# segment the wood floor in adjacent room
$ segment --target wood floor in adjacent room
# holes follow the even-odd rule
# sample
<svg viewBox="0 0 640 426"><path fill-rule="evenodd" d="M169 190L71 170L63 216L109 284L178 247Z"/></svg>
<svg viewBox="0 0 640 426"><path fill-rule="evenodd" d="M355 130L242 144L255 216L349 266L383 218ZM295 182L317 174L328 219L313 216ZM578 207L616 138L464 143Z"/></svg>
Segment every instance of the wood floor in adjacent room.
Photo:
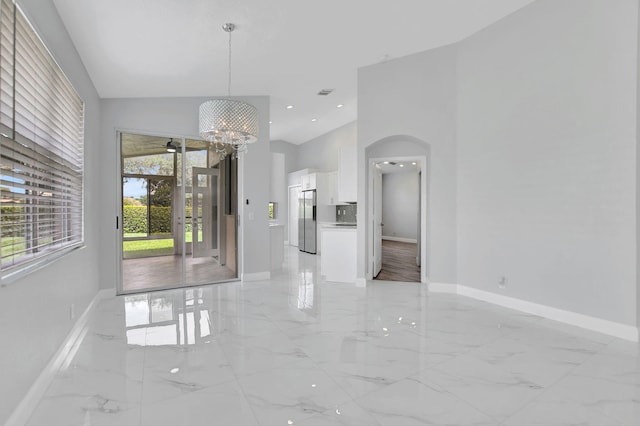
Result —
<svg viewBox="0 0 640 426"><path fill-rule="evenodd" d="M420 267L416 265L417 244L386 240L382 240L382 268L375 280L397 281L412 282L420 282Z"/></svg>

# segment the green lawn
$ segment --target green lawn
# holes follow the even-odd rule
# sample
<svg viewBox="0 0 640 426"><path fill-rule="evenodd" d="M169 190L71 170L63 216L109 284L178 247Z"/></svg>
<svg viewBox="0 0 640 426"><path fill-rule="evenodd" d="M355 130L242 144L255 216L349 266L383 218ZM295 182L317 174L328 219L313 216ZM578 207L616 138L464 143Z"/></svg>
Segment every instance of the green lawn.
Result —
<svg viewBox="0 0 640 426"><path fill-rule="evenodd" d="M155 256L170 255L174 253L173 243L174 241L172 237L168 239L140 240L130 241L123 241L123 258L135 258Z"/></svg>
<svg viewBox="0 0 640 426"><path fill-rule="evenodd" d="M168 238L164 239L153 239L143 240L123 241L123 255L124 259L156 256L171 255L174 253L173 238ZM126 233L124 237L143 237L147 235L143 233L139 234L131 233ZM192 232L185 232L185 239L187 243L192 242Z"/></svg>
<svg viewBox="0 0 640 426"><path fill-rule="evenodd" d="M173 238L165 238L161 239L136 240L123 242L123 258L133 258L157 256L170 255L174 254ZM14 252L20 252L25 249L25 241L24 237L3 237L0 255L5 261L9 259ZM123 237L145 237L146 233L127 233ZM192 242L192 232L185 232L185 239L187 243ZM15 256L18 257L24 255L24 252Z"/></svg>

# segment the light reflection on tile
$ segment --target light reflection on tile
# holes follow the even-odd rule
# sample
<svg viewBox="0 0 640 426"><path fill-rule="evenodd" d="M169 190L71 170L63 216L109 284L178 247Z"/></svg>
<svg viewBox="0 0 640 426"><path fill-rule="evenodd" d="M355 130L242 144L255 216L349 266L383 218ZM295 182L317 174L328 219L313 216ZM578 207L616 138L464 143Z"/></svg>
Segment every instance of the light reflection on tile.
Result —
<svg viewBox="0 0 640 426"><path fill-rule="evenodd" d="M432 424L465 425L591 425L640 424L640 352L638 345L456 295L427 293L425 285L410 283L370 282L366 288L324 281L318 273L319 257L285 249L286 267L268 281L234 283L141 294L102 300L91 314L82 344L56 377L30 419L29 426L57 424L89 426L188 425L210 424L259 425L409 425Z"/></svg>

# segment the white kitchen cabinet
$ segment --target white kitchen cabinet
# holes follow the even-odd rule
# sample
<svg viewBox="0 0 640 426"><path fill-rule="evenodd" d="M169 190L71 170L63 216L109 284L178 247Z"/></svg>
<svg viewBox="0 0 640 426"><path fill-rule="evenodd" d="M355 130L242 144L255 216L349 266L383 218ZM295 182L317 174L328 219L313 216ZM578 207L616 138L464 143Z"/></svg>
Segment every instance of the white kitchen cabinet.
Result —
<svg viewBox="0 0 640 426"><path fill-rule="evenodd" d="M338 201L342 203L353 203L357 202L357 147L355 142L345 144L340 147L339 165L337 186L338 196Z"/></svg>
<svg viewBox="0 0 640 426"><path fill-rule="evenodd" d="M269 224L270 234L270 250L271 266L271 270L278 270L282 268L284 257L284 226L280 224Z"/></svg>
<svg viewBox="0 0 640 426"><path fill-rule="evenodd" d="M338 172L318 172L301 176L301 190L311 190L315 189L317 192L317 205L335 205L339 204L338 189Z"/></svg>
<svg viewBox="0 0 640 426"><path fill-rule="evenodd" d="M327 173L318 173L316 176L316 186L318 198L318 204L329 205L335 205L339 204L338 189L338 172L329 172Z"/></svg>
<svg viewBox="0 0 640 426"><path fill-rule="evenodd" d="M347 227L325 226L321 228L321 242L323 250L321 257L321 275L324 275L327 281L354 283L356 279L357 270L356 265L357 243L357 238L356 227Z"/></svg>
<svg viewBox="0 0 640 426"><path fill-rule="evenodd" d="M311 173L313 174L309 174L301 176L301 186L303 191L306 190L310 190L317 189L317 178L316 173Z"/></svg>

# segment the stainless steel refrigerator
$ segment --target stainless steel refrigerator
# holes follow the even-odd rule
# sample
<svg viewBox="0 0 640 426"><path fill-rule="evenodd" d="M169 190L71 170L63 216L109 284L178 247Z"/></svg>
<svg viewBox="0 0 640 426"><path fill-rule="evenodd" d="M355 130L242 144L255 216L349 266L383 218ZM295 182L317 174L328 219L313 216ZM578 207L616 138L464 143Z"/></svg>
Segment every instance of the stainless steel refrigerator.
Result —
<svg viewBox="0 0 640 426"><path fill-rule="evenodd" d="M316 190L305 190L307 191L302 191L299 199L298 224L299 250L307 253L316 254L316 238L317 234L316 227Z"/></svg>

